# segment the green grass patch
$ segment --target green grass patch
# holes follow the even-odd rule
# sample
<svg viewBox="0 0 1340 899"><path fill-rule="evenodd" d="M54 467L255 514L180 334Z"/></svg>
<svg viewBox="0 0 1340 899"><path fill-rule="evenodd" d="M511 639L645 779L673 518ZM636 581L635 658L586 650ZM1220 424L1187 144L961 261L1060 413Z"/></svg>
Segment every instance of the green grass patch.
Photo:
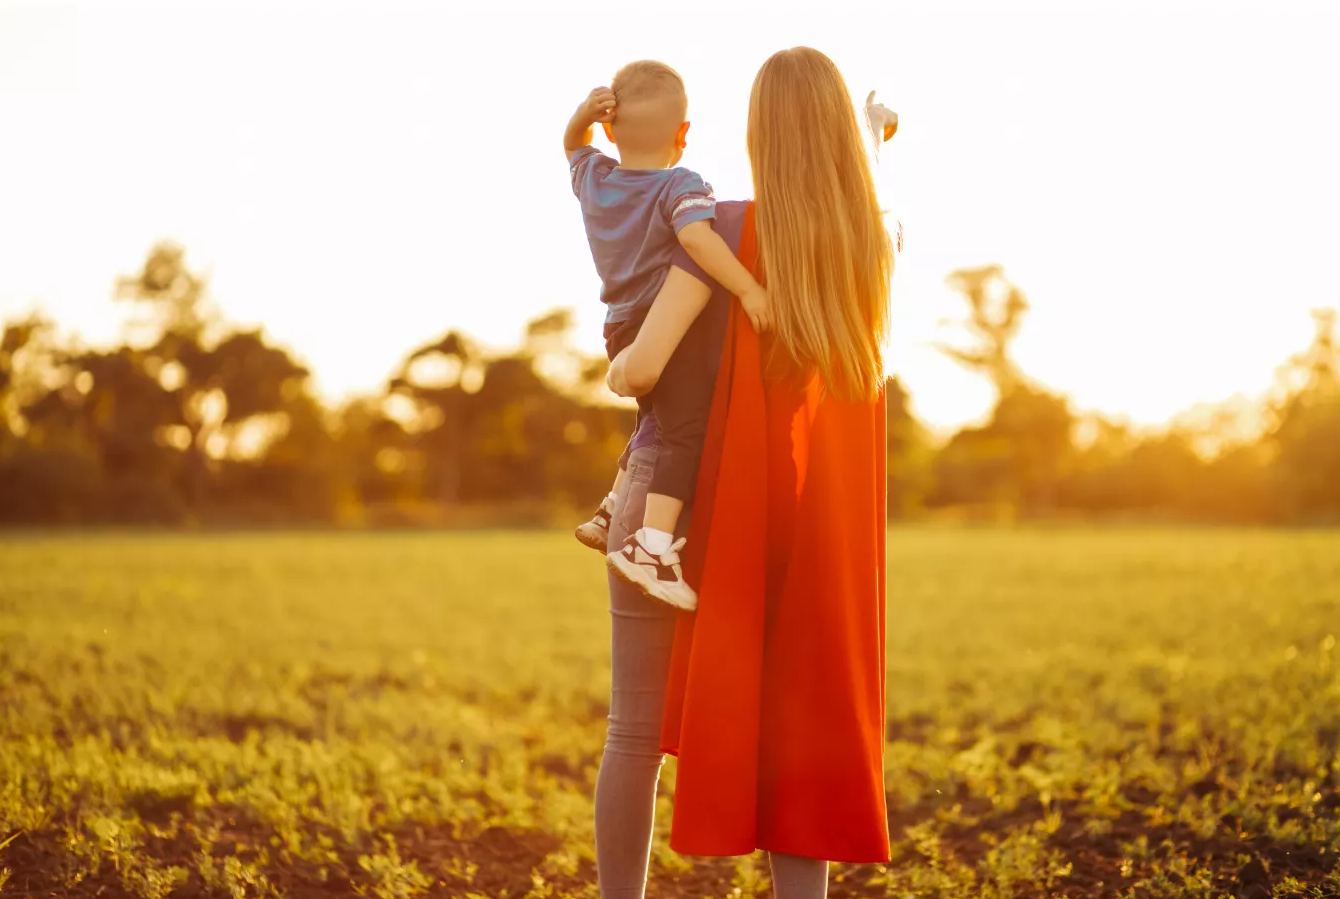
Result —
<svg viewBox="0 0 1340 899"><path fill-rule="evenodd" d="M7 536L0 544L0 893L39 896L374 896L595 897L591 795L603 740L609 681L605 572L599 558L563 534L269 533L264 534ZM834 868L831 897L1327 896L1340 892L1340 532L1198 529L922 529L894 530L889 540L889 715L887 771L894 863ZM763 860L684 860L664 848L675 769L666 766L650 897L770 896Z"/></svg>

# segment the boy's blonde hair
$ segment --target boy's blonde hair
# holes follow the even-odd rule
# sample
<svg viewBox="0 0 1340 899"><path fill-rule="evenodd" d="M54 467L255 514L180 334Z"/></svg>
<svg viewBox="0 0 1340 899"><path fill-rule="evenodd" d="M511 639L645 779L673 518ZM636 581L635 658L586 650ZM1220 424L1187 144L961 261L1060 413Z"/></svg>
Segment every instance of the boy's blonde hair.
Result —
<svg viewBox="0 0 1340 899"><path fill-rule="evenodd" d="M761 68L752 87L747 126L747 147L752 166L760 273L765 280L774 315L774 351L803 372L818 374L831 394L846 400L875 400L885 384L882 350L888 327L893 251L879 205L851 95L834 62L815 49L800 47L775 53Z"/></svg>
<svg viewBox="0 0 1340 899"><path fill-rule="evenodd" d="M679 131L687 116L687 98L683 80L673 68L658 61L642 60L625 64L615 75L611 85L616 101L614 122L612 128L615 142L620 148L638 152L654 152L674 145Z"/></svg>

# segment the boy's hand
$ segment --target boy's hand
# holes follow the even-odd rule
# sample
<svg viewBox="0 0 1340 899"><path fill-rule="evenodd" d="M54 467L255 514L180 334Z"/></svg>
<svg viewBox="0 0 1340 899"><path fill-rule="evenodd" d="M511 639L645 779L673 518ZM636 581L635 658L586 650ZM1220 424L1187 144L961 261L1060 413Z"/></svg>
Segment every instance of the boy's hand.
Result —
<svg viewBox="0 0 1340 899"><path fill-rule="evenodd" d="M872 90L868 95L865 105L865 113L872 132L876 138L877 144L891 140L898 128L898 118L897 113L890 110L881 103L874 103L876 91Z"/></svg>
<svg viewBox="0 0 1340 899"><path fill-rule="evenodd" d="M744 310L756 332L762 334L772 329L772 320L769 299L766 290L760 286L738 297Z"/></svg>
<svg viewBox="0 0 1340 899"><path fill-rule="evenodd" d="M612 123L614 119L616 102L614 91L607 87L596 87L588 96L578 108L578 115L588 127L598 123Z"/></svg>
<svg viewBox="0 0 1340 899"><path fill-rule="evenodd" d="M608 133L609 123L614 122L616 100L614 92L609 87L596 87L579 105L569 121L564 133L564 154L569 156L581 147L589 146L593 137L593 126L598 123L604 123Z"/></svg>

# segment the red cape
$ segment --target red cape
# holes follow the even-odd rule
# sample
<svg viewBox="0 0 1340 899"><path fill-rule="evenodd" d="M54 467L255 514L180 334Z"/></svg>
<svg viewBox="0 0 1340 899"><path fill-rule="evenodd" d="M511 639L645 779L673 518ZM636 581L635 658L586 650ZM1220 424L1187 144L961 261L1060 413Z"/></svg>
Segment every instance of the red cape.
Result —
<svg viewBox="0 0 1340 899"><path fill-rule="evenodd" d="M763 378L759 339L736 302L732 303L687 543L686 575L700 593L699 610L678 620L662 732L662 749L679 757L670 847L681 854L742 855L758 848L832 861L881 862L890 859L883 770L885 723L885 403L846 403L824 395L816 379L806 385ZM747 213L738 257L753 272L757 264L753 206Z"/></svg>

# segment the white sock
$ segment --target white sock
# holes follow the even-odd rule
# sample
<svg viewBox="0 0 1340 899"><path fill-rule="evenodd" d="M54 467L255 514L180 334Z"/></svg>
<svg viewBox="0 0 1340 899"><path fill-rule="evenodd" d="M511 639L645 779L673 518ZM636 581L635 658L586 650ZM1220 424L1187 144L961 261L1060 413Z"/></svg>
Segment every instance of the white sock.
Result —
<svg viewBox="0 0 1340 899"><path fill-rule="evenodd" d="M647 527L643 527L637 532L638 539L646 550L655 555L662 555L669 551L673 541L673 534Z"/></svg>
<svg viewBox="0 0 1340 899"><path fill-rule="evenodd" d="M615 506L617 500L617 496L614 492L610 492L601 504L601 508L605 509L608 512L612 512Z"/></svg>

